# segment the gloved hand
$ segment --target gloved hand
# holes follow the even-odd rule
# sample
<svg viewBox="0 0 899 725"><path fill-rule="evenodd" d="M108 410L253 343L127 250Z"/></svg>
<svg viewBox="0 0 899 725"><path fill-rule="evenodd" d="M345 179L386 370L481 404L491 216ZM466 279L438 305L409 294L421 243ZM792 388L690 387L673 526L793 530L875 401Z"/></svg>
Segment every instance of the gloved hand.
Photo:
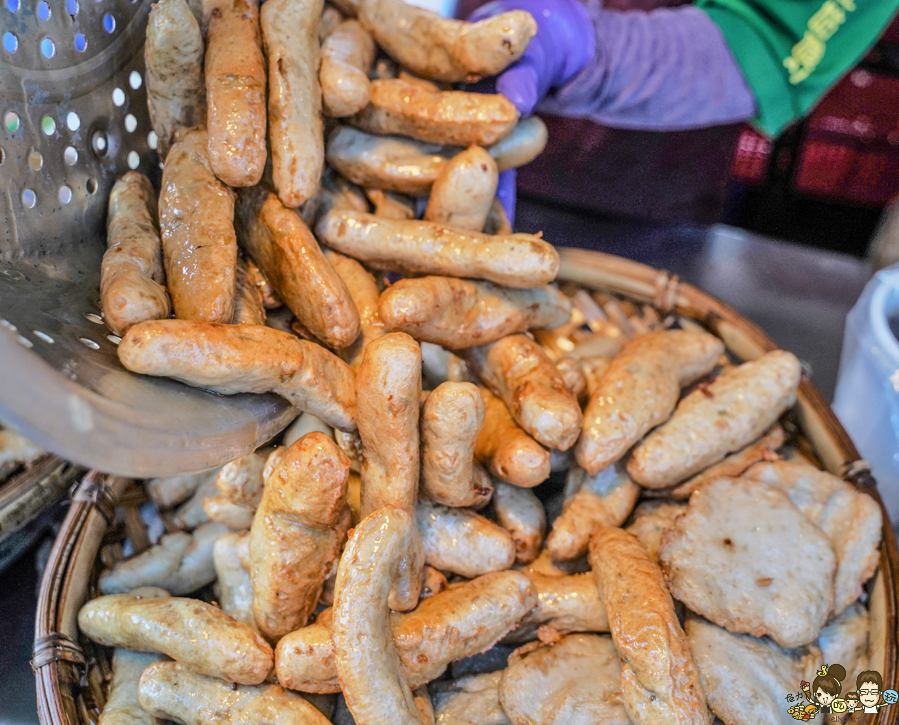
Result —
<svg viewBox="0 0 899 725"><path fill-rule="evenodd" d="M564 84L584 68L593 57L596 49L596 36L592 21L582 3L577 0L494 0L476 9L467 20L474 22L513 10L525 10L533 16L537 24L537 32L520 59L501 74L496 81L496 90L511 100L523 117L529 115L550 90Z"/></svg>

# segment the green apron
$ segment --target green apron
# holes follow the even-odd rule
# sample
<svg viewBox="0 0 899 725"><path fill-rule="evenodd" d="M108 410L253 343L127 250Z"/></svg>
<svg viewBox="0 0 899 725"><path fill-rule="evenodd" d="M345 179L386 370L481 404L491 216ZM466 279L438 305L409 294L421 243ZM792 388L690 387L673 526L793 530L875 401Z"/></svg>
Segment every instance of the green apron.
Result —
<svg viewBox="0 0 899 725"><path fill-rule="evenodd" d="M698 0L697 6L706 12L722 31L756 98L757 112L754 123L764 132L774 137L793 121L803 116L829 88L857 63L875 42L899 6L898 0Z"/></svg>

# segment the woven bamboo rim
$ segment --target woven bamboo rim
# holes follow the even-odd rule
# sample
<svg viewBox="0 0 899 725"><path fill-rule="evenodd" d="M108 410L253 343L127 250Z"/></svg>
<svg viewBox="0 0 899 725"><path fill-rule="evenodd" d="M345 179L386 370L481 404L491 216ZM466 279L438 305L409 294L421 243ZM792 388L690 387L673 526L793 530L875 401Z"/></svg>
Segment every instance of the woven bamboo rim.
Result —
<svg viewBox="0 0 899 725"><path fill-rule="evenodd" d="M109 662L98 656L98 649L80 639L75 618L98 574L96 564L100 549L128 480L91 471L79 487L54 546L41 584L36 619L33 667L36 675L39 719L43 725L83 725L96 722L95 710L86 703L85 693L100 691L109 671ZM559 280L619 295L638 302L654 305L660 313L675 312L698 322L722 338L729 350L742 360L754 359L778 347L762 330L717 299L663 271L609 254L563 247ZM797 396L796 414L801 429L824 468L873 496L884 509L869 469L820 392L804 375ZM899 653L897 607L899 603L899 550L891 527L885 526L878 574L868 588L880 587L885 610L881 613L884 653L883 680L891 685L899 681ZM870 721L871 725L899 725L899 707L884 708ZM87 700L98 702L89 694Z"/></svg>

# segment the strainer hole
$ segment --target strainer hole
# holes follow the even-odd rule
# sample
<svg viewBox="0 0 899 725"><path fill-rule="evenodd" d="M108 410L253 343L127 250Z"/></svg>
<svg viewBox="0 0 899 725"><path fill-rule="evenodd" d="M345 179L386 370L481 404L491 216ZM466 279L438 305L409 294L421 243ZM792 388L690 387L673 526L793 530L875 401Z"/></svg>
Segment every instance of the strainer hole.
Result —
<svg viewBox="0 0 899 725"><path fill-rule="evenodd" d="M102 325L104 324L103 319L100 315L91 312L85 314L85 318L89 321L95 324Z"/></svg>
<svg viewBox="0 0 899 725"><path fill-rule="evenodd" d="M61 203L65 205L71 202L73 195L71 188L65 185L60 187L58 194L58 198Z"/></svg>
<svg viewBox="0 0 899 725"><path fill-rule="evenodd" d="M140 157L137 152L132 150L129 153L127 157L127 163L129 168L133 170L138 168L140 161Z"/></svg>
<svg viewBox="0 0 899 725"><path fill-rule="evenodd" d="M76 164L78 160L78 153L76 149L71 146L67 146L64 152L64 160L67 165L72 166Z"/></svg>
<svg viewBox="0 0 899 725"><path fill-rule="evenodd" d="M148 145L151 149L156 150L158 146L158 136L155 131L150 131L147 138Z"/></svg>
<svg viewBox="0 0 899 725"><path fill-rule="evenodd" d="M114 334L109 334L106 336L109 341L115 345L119 345L123 339L119 336Z"/></svg>
<svg viewBox="0 0 899 725"><path fill-rule="evenodd" d="M17 49L18 45L18 40L16 36L10 32L5 32L3 36L3 45L5 50L9 53L15 53Z"/></svg>
<svg viewBox="0 0 899 725"><path fill-rule="evenodd" d="M45 342L51 344L55 342L53 338L49 335L41 331L37 330L33 330L33 334L40 339Z"/></svg>
<svg viewBox="0 0 899 725"><path fill-rule="evenodd" d="M5 114L4 121L5 128L12 133L17 131L20 126L20 120L18 114L12 111L10 111Z"/></svg>
<svg viewBox="0 0 899 725"><path fill-rule="evenodd" d="M74 43L75 47L78 52L85 52L87 45L87 40L85 36L81 33L77 33L74 39Z"/></svg>
<svg viewBox="0 0 899 725"><path fill-rule="evenodd" d="M36 204L37 198L35 192L31 189L25 189L22 193L22 202L25 207L29 209L33 208Z"/></svg>
<svg viewBox="0 0 899 725"><path fill-rule="evenodd" d="M56 51L55 45L50 38L44 38L41 42L40 46L42 54L47 58L51 58L55 55Z"/></svg>
<svg viewBox="0 0 899 725"><path fill-rule="evenodd" d="M51 136L55 133L56 129L56 122L52 117L48 116L44 116L42 120L42 129L45 135Z"/></svg>
<svg viewBox="0 0 899 725"><path fill-rule="evenodd" d="M42 167L43 163L43 159L41 153L35 150L33 150L29 155L28 162L29 160L29 167L34 171L39 171Z"/></svg>
<svg viewBox="0 0 899 725"><path fill-rule="evenodd" d="M5 152L1 146L0 148L0 165L4 164L5 158Z"/></svg>
<svg viewBox="0 0 899 725"><path fill-rule="evenodd" d="M17 12L19 8L19 0L6 0L6 6L9 11L13 13Z"/></svg>
<svg viewBox="0 0 899 725"><path fill-rule="evenodd" d="M66 124L69 130L74 132L79 129L80 125L80 118L76 112L70 111L66 117Z"/></svg>
<svg viewBox="0 0 899 725"><path fill-rule="evenodd" d="M116 26L116 22L114 17L111 14L107 13L103 17L103 26L104 30L108 33L114 32Z"/></svg>
<svg viewBox="0 0 899 725"><path fill-rule="evenodd" d="M135 116L131 114L127 114L124 121L125 127L128 132L131 133L135 131L137 127L137 120Z"/></svg>
<svg viewBox="0 0 899 725"><path fill-rule="evenodd" d="M92 178L88 178L86 185L86 189L89 194L93 195L97 190L98 186L96 180Z"/></svg>
<svg viewBox="0 0 899 725"><path fill-rule="evenodd" d="M102 131L96 131L93 135L92 142L92 146L95 152L96 153L101 156L105 155L107 150L107 139L105 133Z"/></svg>
<svg viewBox="0 0 899 725"><path fill-rule="evenodd" d="M112 98L113 102L116 107L121 107L125 102L125 96L124 91L120 88L115 88L112 94Z"/></svg>
<svg viewBox="0 0 899 725"><path fill-rule="evenodd" d="M45 21L49 20L51 13L49 5L43 0L38 3L37 9L37 13L40 20Z"/></svg>
<svg viewBox="0 0 899 725"><path fill-rule="evenodd" d="M140 88L142 84L142 77L140 73L136 70L130 72L129 79L129 84L132 89L136 90Z"/></svg>
<svg viewBox="0 0 899 725"><path fill-rule="evenodd" d="M66 0L66 12L73 17L78 13L79 7L77 0Z"/></svg>
<svg viewBox="0 0 899 725"><path fill-rule="evenodd" d="M79 341L89 348L94 350L98 350L101 346L96 342L88 338L84 337L80 337Z"/></svg>

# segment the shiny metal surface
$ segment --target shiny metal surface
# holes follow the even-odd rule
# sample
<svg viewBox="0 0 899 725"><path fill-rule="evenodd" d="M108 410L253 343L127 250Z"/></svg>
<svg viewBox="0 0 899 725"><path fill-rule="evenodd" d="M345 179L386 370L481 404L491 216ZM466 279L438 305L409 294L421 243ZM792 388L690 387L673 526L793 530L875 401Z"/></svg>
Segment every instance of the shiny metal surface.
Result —
<svg viewBox="0 0 899 725"><path fill-rule="evenodd" d="M122 369L98 307L99 266L104 248L107 195L116 177L133 168L157 177L159 169L143 83L143 41L151 0L0 0L0 343L0 421L17 428L44 447L79 464L118 474L144 477L200 470L225 462L252 449L284 427L295 412L278 396L218 396L173 382L136 376Z"/></svg>

